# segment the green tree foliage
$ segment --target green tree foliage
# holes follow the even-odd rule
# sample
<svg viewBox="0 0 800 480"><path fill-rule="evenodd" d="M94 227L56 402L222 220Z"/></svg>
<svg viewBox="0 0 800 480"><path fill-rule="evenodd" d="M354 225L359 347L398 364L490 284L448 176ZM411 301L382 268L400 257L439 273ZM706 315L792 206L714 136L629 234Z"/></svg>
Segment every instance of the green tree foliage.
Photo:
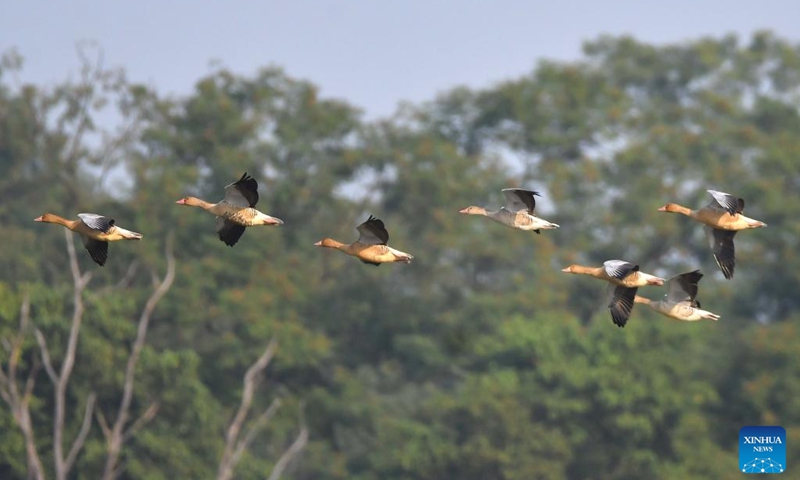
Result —
<svg viewBox="0 0 800 480"><path fill-rule="evenodd" d="M13 82L23 59L9 51L0 64L0 216L5 235L0 258L0 366L15 365L20 385L42 365L34 327L44 334L56 366L65 353L73 307L73 284L61 229L30 221L47 210L69 217L83 210L104 213L146 236L142 242L111 245L109 264L101 269L78 251L79 265L94 275L83 296L85 310L74 371L66 396L66 438L77 436L90 394L96 394L96 412L70 478L101 478L108 448L101 425L114 421L139 315L166 268L164 248L171 231L175 236L176 280L157 308L137 367L131 414L139 418L158 405L151 419L133 432L122 448L119 479L212 478L223 453L226 431L242 398L242 376L272 338L280 345L253 398L253 418L278 400L283 405L252 441L235 470L234 478L265 478L300 432L299 417L308 425L308 443L283 476L296 479L680 479L737 478L737 429L750 424L785 425L792 452L798 453L797 348L800 181L800 47L762 31L745 40L731 36L662 47L625 37L602 37L585 45L583 58L571 63L542 61L530 74L484 89L455 88L422 105L406 105L390 118L369 122L347 101L322 98L314 85L271 67L243 77L221 67L198 80L189 96L171 99L84 58L81 80L47 88ZM665 277L701 267L700 301L723 318L719 322L677 323L637 306L625 330L614 327L605 308L605 289L598 281L560 273L570 263L597 265L613 257L641 263L642 269ZM718 272L699 223L655 210L668 201L696 208L707 203L709 187L745 197L747 213L770 226L737 234L737 275L729 282ZM233 249L217 240L211 215L173 203L188 194L216 202L244 170L259 179L260 209L286 221L282 227L251 227ZM319 238L356 239L355 227L371 214L385 221L392 245L416 256L412 265L368 266L342 254L312 246ZM500 188L524 186L543 193L536 210L562 227L535 235L457 212L468 205L501 206ZM51 477L54 389L40 370L30 398L30 414L44 471ZM5 402L0 415L0 478L28 478L23 430ZM30 297L30 325L19 335L20 309ZM119 118L120 128L100 127L109 112ZM665 290L646 286L639 294L655 299Z"/></svg>

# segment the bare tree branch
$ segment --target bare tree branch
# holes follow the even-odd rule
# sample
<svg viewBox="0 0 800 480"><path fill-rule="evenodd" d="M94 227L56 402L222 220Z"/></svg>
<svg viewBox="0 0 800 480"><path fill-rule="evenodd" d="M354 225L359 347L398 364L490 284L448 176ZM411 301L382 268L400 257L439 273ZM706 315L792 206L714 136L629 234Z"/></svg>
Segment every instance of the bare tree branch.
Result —
<svg viewBox="0 0 800 480"><path fill-rule="evenodd" d="M258 432L260 432L268 423L283 403L279 398L275 398L268 408L250 425L244 438L240 441L238 443L232 455L232 464L234 465L238 464L241 456L252 442Z"/></svg>
<svg viewBox="0 0 800 480"><path fill-rule="evenodd" d="M138 270L140 263L138 259L136 259L129 264L124 275L113 285L107 285L96 291L99 294L106 294L110 292L122 290L129 287Z"/></svg>
<svg viewBox="0 0 800 480"><path fill-rule="evenodd" d="M139 430L155 417L160 407L159 402L153 401L148 407L143 414L138 417L123 434L123 443L133 436Z"/></svg>
<svg viewBox="0 0 800 480"><path fill-rule="evenodd" d="M34 359L33 366L29 372L28 377L26 381L23 396L23 401L27 404L32 396L33 389L35 385L36 377L40 366L37 359Z"/></svg>
<svg viewBox="0 0 800 480"><path fill-rule="evenodd" d="M138 260L134 260L129 266L126 272L120 280L114 287L114 289L120 289L125 288L129 285L135 274L137 270L139 264Z"/></svg>
<svg viewBox="0 0 800 480"><path fill-rule="evenodd" d="M30 413L30 405L39 370L43 366L54 387L53 444L54 477L58 480L66 480L90 432L97 397L93 392L87 397L83 419L77 435L72 443L65 445L65 420L68 403L66 393L75 364L80 330L84 314L83 295L92 277L90 272L82 273L78 264L76 250L71 232L64 230L73 284L73 310L68 339L61 359L53 359L43 333L37 329L33 331L40 353L34 356L26 378L19 378L24 374L18 371L23 351L23 341L28 333L29 299L26 293L21 310L20 327L12 342L2 338L2 344L10 354L7 369L0 365L0 397L11 407L12 415L24 436L28 463L28 478L43 479L45 475L36 447ZM69 82L56 88L37 113L41 113L44 122L55 116L54 133L69 137L56 160L62 164L57 169L77 198L79 191L77 170L88 154L84 139L96 129L90 115L92 110L103 108L107 99L106 93L119 88L120 84L110 71L103 69L103 51L97 48L97 60L90 59L83 45L79 45L77 52L83 66L77 83ZM133 136L135 129L133 124L120 137L105 142L105 148L99 151L105 173L112 158ZM63 453L68 445L69 451L65 458ZM132 268L128 271L132 276L136 268Z"/></svg>
<svg viewBox="0 0 800 480"><path fill-rule="evenodd" d="M151 277L152 287L156 290L161 282L161 280L158 275L155 271L151 271Z"/></svg>
<svg viewBox="0 0 800 480"><path fill-rule="evenodd" d="M242 446L243 441L251 442L252 438L248 440L247 434L243 440L239 438L242 427L251 407L254 394L258 381L259 376L267 367L274 356L277 348L277 343L273 338L268 344L261 356L249 367L244 377L244 383L241 403L227 431L225 448L219 466L217 480L230 480L237 462L246 445ZM257 429L262 429L271 414L270 410L277 409L281 402L274 402L256 422L261 424Z"/></svg>
<svg viewBox="0 0 800 480"><path fill-rule="evenodd" d="M66 390L74 365L80 328L82 323L84 310L83 293L91 278L91 273L82 274L79 266L72 233L70 230L64 229L71 270L73 278L73 314L66 351L62 362L59 374L55 376L55 409L53 439L55 476L57 480L66 480L70 467L65 462L63 441L66 401ZM44 349L42 353L44 359Z"/></svg>
<svg viewBox="0 0 800 480"><path fill-rule="evenodd" d="M25 439L26 451L29 478L40 480L44 480L45 476L43 467L37 451L35 438L32 423L30 416L30 405L31 395L39 367L38 361L34 360L34 364L29 374L26 389L26 393L19 403L18 411L15 415L20 426L24 425L23 431L23 435Z"/></svg>
<svg viewBox="0 0 800 480"><path fill-rule="evenodd" d="M121 449L126 439L125 430L130 414L130 409L133 395L135 371L140 355L145 343L148 327L154 311L159 302L171 287L175 276L175 261L173 252L174 232L170 231L167 237L165 252L167 263L167 272L156 287L147 302L141 314L138 324L137 333L127 362L123 386L123 393L116 419L107 438L108 454L102 479L107 480L113 480L119 473L118 466ZM155 415L157 408L156 406L151 415Z"/></svg>
<svg viewBox="0 0 800 480"><path fill-rule="evenodd" d="M107 178L113 166L115 165L114 158L117 153L127 147L134 140L138 138L143 122L141 115L136 115L132 118L128 115L124 115L123 126L117 129L118 134L109 139L105 139L102 150L93 162L100 165L100 173L96 184L98 190L103 190Z"/></svg>
<svg viewBox="0 0 800 480"><path fill-rule="evenodd" d="M9 371L8 378L15 380L9 385L13 390L14 395L18 395L16 382L17 374L17 367L22 351L22 344L29 320L30 310L30 302L29 295L26 291L20 309L20 322L18 331L12 343L12 349L9 362Z"/></svg>
<svg viewBox="0 0 800 480"><path fill-rule="evenodd" d="M64 462L66 471L69 471L73 466L78 454L83 446L90 430L92 415L96 399L96 395L93 391L87 398L83 421L79 432Z"/></svg>
<svg viewBox="0 0 800 480"><path fill-rule="evenodd" d="M301 403L299 415L299 421L301 428L301 430L298 436L291 446L286 450L274 467L272 472L268 478L268 480L278 480L290 463L305 447L308 441L309 435L308 429L305 422L303 411L303 406Z"/></svg>
<svg viewBox="0 0 800 480"><path fill-rule="evenodd" d="M53 384L57 384L59 380L58 376L53 367L51 361L49 350L46 343L46 340L41 331L37 328L35 331L35 335L37 342L39 345L43 363L45 367L45 369Z"/></svg>
<svg viewBox="0 0 800 480"><path fill-rule="evenodd" d="M67 245L67 249L70 262L70 270L73 278L74 290L78 290L83 291L91 279L92 275L92 272L81 273L77 257L73 236L71 231L67 229L64 230ZM80 304L81 308L80 313L84 310L82 300Z"/></svg>
<svg viewBox="0 0 800 480"><path fill-rule="evenodd" d="M81 103L76 130L71 136L70 146L65 157L69 161L74 159L81 144L84 135L89 125L89 117L88 113L89 107L94 96L93 90L100 82L104 57L104 53L102 49L98 49L97 59L93 67L84 50L84 45L78 44L76 48L77 53L81 61L83 67L81 73L82 77L81 86L90 90L82 93Z"/></svg>
<svg viewBox="0 0 800 480"><path fill-rule="evenodd" d="M229 427L226 437L226 441L233 444L237 439L242 426L251 406L255 390L258 380L258 376L268 365L271 360L274 356L277 348L277 343L273 338L269 343L262 355L258 358L256 362L249 367L244 378L244 384L242 398L241 402L233 421Z"/></svg>
<svg viewBox="0 0 800 480"><path fill-rule="evenodd" d="M3 370L0 368L0 396L5 402L11 406L13 401L11 396L10 391L9 385L10 381Z"/></svg>
<svg viewBox="0 0 800 480"><path fill-rule="evenodd" d="M30 416L30 402L39 366L38 360L34 360L34 363L28 374L22 396L17 385L17 366L22 354L22 345L29 321L30 309L30 302L29 293L25 292L20 310L20 321L18 331L13 339L9 344L9 355L8 374L0 367L0 397L9 405L14 419L23 434L25 444L29 479L44 480L44 471L37 451L34 433Z"/></svg>
<svg viewBox="0 0 800 480"><path fill-rule="evenodd" d="M107 442L110 440L111 431L107 421L106 421L105 417L100 409L97 409L95 413L99 424L100 424L101 430Z"/></svg>

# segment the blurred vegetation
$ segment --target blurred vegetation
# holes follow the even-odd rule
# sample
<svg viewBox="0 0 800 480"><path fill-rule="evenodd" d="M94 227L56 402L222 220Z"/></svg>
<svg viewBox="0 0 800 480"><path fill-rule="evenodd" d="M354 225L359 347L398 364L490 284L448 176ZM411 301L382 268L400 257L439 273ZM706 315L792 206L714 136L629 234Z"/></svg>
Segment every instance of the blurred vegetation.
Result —
<svg viewBox="0 0 800 480"><path fill-rule="evenodd" d="M221 68L200 79L187 97L166 97L86 58L79 79L48 87L18 82L24 61L10 49L0 64L0 338L5 339L0 362L6 370L25 294L30 296L32 324L43 332L59 366L73 309L73 286L61 228L31 222L45 211L69 217L85 211L113 216L121 226L144 233L144 241L111 244L109 263L101 269L79 250L80 266L94 274L87 289L75 368L66 395L66 438L77 435L88 392L97 393L97 411L112 419L122 391L122 378L140 312L153 288L152 272L164 275L164 244L169 231L176 230L176 283L156 308L137 372L132 413L139 417L154 399L159 412L124 445L119 479L212 478L223 452L226 428L239 405L243 374L273 337L280 347L253 402L262 411L277 397L284 405L243 455L234 478L264 478L296 436L301 405L310 433L309 443L284 476L295 480L737 479L738 429L744 425L777 424L787 428L789 458L800 458L800 149L800 46L763 31L745 40L731 36L665 46L647 45L628 37L602 37L585 45L583 59L570 63L542 61L527 75L481 90L455 88L424 104L403 106L392 118L369 122L347 101L319 97L317 86L270 67L245 77ZM665 276L701 267L705 274L699 297L704 307L722 315L720 322L678 323L637 306L624 330L610 323L600 282L559 273L569 262L596 265L614 257L640 263L643 270ZM708 187L745 197L747 214L770 226L737 235L737 277L726 282L714 263L699 223L655 210L669 200L695 208L708 202ZM280 228L250 228L234 249L217 240L211 215L173 204L188 193L213 201L246 170L260 181L260 209L286 221ZM386 221L393 247L415 254L414 264L375 267L312 245L322 237L356 238L354 227L370 213ZM467 205L500 206L500 189L516 185L540 190L540 215L562 226L537 236L457 213ZM24 439L6 403L0 403L0 479L28 479ZM29 405L44 472L52 472L53 387L40 372ZM107 446L96 416L70 478L101 478ZM39 366L39 349L28 327L18 360L20 379Z"/></svg>

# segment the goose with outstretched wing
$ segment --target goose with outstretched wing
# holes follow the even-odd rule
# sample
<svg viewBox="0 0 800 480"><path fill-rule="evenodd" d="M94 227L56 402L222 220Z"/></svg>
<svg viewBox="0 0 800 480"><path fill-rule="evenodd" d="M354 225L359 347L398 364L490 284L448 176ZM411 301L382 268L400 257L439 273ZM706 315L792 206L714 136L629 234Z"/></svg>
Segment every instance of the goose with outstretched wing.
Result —
<svg viewBox="0 0 800 480"><path fill-rule="evenodd" d="M314 244L316 246L336 249L355 257L367 264L378 266L384 263L410 263L414 257L410 254L388 247L389 235L382 220L370 215L368 219L356 228L359 233L358 239L350 244L346 244L330 238L325 238Z"/></svg>
<svg viewBox="0 0 800 480"><path fill-rule="evenodd" d="M562 272L586 275L609 282L608 306L613 323L619 327L624 327L632 311L635 297L639 287L651 285L663 285L664 279L647 273L641 272L638 264L633 263L622 260L608 260L600 267L590 267L574 264L562 269Z"/></svg>
<svg viewBox="0 0 800 480"><path fill-rule="evenodd" d="M738 231L754 228L766 227L767 223L744 216L743 212L745 204L744 199L722 192L714 190L706 190L712 197L712 201L708 205L696 210L674 203L669 203L659 208L658 211L677 213L687 216L705 225L704 229L715 260L726 279L730 279L734 276L735 260L735 249L733 239Z"/></svg>
<svg viewBox="0 0 800 480"><path fill-rule="evenodd" d="M108 242L124 240L140 240L144 235L128 230L118 226L113 218L91 213L78 213L79 220L69 220L51 213L46 213L38 217L33 221L59 224L80 235L85 248L94 262L101 266L105 266L108 256Z"/></svg>
<svg viewBox="0 0 800 480"><path fill-rule="evenodd" d="M635 303L642 303L659 313L670 318L682 321L696 321L706 319L717 321L721 316L701 308L701 304L696 299L699 286L699 282L703 275L699 270L695 270L673 276L667 281L668 291L661 300L655 301L637 295L634 299Z"/></svg>
<svg viewBox="0 0 800 480"><path fill-rule="evenodd" d="M176 204L200 207L216 216L216 230L220 240L232 247L237 243L247 227L266 225L282 225L283 221L278 218L265 214L255 208L259 198L257 181L245 172L239 180L230 184L225 187L225 197L217 203L213 204L198 198L190 196L177 200Z"/></svg>
<svg viewBox="0 0 800 480"><path fill-rule="evenodd" d="M496 211L488 211L484 207L470 206L459 211L463 214L478 215L485 216L497 222L512 228L534 232L539 234L542 229L552 229L559 228L559 225L543 219L535 215L536 196L541 196L538 192L517 188L509 188L501 190L506 199L505 205Z"/></svg>

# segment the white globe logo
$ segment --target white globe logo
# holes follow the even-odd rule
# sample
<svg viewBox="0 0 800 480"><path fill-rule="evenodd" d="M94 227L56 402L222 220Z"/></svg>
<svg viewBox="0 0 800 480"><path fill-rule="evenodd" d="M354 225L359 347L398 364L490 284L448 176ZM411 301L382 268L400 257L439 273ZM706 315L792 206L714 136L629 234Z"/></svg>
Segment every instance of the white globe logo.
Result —
<svg viewBox="0 0 800 480"><path fill-rule="evenodd" d="M754 458L754 459L744 464L742 468L743 473L783 473L783 466L770 458Z"/></svg>

